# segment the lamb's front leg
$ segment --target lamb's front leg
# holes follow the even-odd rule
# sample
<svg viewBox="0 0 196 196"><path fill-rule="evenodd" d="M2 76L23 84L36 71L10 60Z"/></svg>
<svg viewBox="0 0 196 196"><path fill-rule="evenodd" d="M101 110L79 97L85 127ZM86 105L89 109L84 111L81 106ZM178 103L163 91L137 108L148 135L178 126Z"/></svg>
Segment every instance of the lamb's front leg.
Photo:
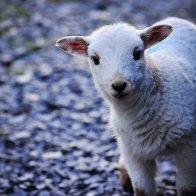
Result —
<svg viewBox="0 0 196 196"><path fill-rule="evenodd" d="M124 160L123 162L122 155L119 160L118 168L119 170L119 179L122 186L124 190L124 191L128 192L133 193L133 189L131 180L127 172L127 169L125 167Z"/></svg>
<svg viewBox="0 0 196 196"><path fill-rule="evenodd" d="M125 163L128 173L131 178L132 183L134 190L134 195L137 196L155 196L155 183L154 179L156 166L155 163L155 161L151 160L145 160L134 155L128 154L127 153L123 155L123 159Z"/></svg>

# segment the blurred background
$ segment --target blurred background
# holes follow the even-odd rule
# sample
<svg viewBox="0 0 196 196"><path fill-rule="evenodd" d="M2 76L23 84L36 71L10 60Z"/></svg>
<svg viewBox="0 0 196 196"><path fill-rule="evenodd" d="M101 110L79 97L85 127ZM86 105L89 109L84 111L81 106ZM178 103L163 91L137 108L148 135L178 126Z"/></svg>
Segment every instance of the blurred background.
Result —
<svg viewBox="0 0 196 196"><path fill-rule="evenodd" d="M142 28L168 16L178 16L196 23L196 0L173 0L167 1L145 0L106 0L2 0L0 4L0 195L23 196L31 196L35 195L46 196L77 195L81 196L110 195L120 196L127 195L122 189L118 179L117 163L119 156L115 138L107 126L108 114L108 109L101 98L95 90L86 60L66 55L54 47L55 41L59 38L66 35L87 35L100 26L115 22L127 22L137 27ZM175 168L170 159L159 160L160 173L157 179L159 195L175 195Z"/></svg>

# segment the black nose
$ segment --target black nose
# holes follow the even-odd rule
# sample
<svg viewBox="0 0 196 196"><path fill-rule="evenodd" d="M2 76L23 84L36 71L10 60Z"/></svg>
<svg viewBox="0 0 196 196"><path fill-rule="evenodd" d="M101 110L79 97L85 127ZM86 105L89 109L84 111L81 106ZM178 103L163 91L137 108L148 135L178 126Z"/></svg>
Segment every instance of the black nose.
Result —
<svg viewBox="0 0 196 196"><path fill-rule="evenodd" d="M117 81L112 84L112 88L117 92L120 94L121 94L126 87L127 86L127 82L120 80L121 81Z"/></svg>

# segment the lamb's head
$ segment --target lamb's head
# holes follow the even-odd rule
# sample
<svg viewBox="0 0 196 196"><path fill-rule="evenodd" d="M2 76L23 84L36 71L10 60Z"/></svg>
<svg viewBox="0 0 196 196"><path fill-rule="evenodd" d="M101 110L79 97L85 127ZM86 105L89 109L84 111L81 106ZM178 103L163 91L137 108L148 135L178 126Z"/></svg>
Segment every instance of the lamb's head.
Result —
<svg viewBox="0 0 196 196"><path fill-rule="evenodd" d="M68 53L75 55L79 55L83 56L88 57L90 66L96 87L101 91L103 95L109 99L123 100L129 97L137 88L145 77L146 64L144 56L144 50L154 44L166 38L172 31L172 27L168 25L159 25L150 27L143 30L138 30L131 26L127 24L118 23L120 24L108 25L103 27L99 29L94 32L89 36L70 36L61 38L57 41L56 46L61 49Z"/></svg>

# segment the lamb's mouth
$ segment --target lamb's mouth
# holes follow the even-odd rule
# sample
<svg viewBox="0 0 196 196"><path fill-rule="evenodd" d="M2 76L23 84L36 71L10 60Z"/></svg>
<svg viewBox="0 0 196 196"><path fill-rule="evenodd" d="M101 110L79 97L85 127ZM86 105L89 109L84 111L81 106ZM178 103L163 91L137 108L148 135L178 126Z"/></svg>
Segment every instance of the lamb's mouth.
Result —
<svg viewBox="0 0 196 196"><path fill-rule="evenodd" d="M110 95L113 95L111 96L117 99L121 99L120 100L125 98L128 97L129 93L128 92L116 93L118 92L114 92Z"/></svg>

